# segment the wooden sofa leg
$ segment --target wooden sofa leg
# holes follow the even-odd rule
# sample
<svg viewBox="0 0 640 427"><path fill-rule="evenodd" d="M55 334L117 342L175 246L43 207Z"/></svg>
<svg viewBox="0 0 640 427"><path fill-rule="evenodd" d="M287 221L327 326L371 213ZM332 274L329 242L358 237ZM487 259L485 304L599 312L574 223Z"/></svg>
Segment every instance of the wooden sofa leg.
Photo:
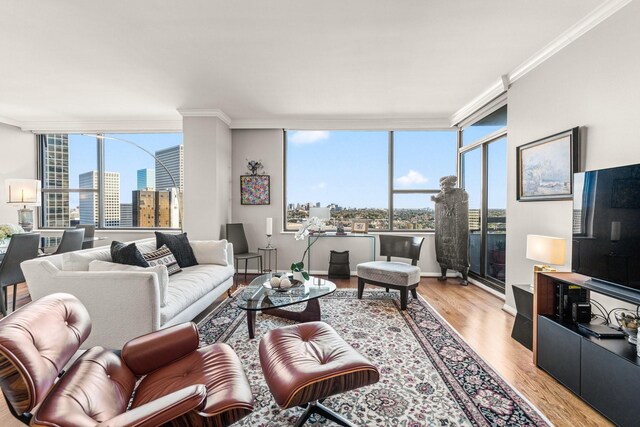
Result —
<svg viewBox="0 0 640 427"><path fill-rule="evenodd" d="M364 279L363 279L359 277L358 280L358 288L357 297L358 299L362 299L365 284Z"/></svg>
<svg viewBox="0 0 640 427"><path fill-rule="evenodd" d="M401 304L401 310L406 310L407 306L408 296L408 289L406 288L404 288L400 290Z"/></svg>
<svg viewBox="0 0 640 427"><path fill-rule="evenodd" d="M385 288L387 293L390 291L389 288Z"/></svg>
<svg viewBox="0 0 640 427"><path fill-rule="evenodd" d="M417 290L416 288L412 288L411 291L413 298L416 299L418 298L417 294Z"/></svg>

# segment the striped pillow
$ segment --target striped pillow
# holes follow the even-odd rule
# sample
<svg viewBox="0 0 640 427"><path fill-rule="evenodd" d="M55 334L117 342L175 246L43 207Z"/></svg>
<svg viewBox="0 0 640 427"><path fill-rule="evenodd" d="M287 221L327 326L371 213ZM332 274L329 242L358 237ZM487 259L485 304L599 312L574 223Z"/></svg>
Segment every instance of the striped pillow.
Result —
<svg viewBox="0 0 640 427"><path fill-rule="evenodd" d="M148 263L152 267L158 265L165 265L168 271L168 275L170 276L179 272L182 271L170 249L165 245L156 250L143 254L143 256Z"/></svg>

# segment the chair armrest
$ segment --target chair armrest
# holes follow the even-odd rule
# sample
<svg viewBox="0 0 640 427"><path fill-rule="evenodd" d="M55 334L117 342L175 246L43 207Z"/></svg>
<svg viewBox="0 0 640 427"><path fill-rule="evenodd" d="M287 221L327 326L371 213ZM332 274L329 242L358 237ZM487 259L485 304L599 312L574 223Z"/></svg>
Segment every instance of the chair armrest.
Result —
<svg viewBox="0 0 640 427"><path fill-rule="evenodd" d="M121 357L129 368L137 375L145 375L182 357L198 349L199 345L199 334L196 325L192 322L187 322L141 336L133 339L125 344L122 350Z"/></svg>
<svg viewBox="0 0 640 427"><path fill-rule="evenodd" d="M161 425L174 419L192 410L199 409L202 405L206 398L206 387L201 384L197 384L182 389L157 399L153 401L123 413L111 419L97 425L101 427L149 427Z"/></svg>

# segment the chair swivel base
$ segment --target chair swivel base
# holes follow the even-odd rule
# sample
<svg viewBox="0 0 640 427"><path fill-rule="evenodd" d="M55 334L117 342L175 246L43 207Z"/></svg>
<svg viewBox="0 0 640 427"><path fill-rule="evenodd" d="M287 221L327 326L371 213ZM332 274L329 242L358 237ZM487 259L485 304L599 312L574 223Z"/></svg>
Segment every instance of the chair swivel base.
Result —
<svg viewBox="0 0 640 427"><path fill-rule="evenodd" d="M302 427L305 423L311 416L315 414L319 415L340 425L346 427L358 427L337 413L323 405L323 404L317 401L313 401L308 404L305 411L299 418L294 427Z"/></svg>

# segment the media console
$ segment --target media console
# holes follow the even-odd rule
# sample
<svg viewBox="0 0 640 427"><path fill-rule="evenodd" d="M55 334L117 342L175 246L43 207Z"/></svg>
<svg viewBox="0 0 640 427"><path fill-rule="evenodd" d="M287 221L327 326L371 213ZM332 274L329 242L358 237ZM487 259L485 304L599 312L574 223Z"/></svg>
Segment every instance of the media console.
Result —
<svg viewBox="0 0 640 427"><path fill-rule="evenodd" d="M554 297L556 285L560 283L582 286L588 292L595 292L635 304L640 304L639 294L615 286L591 281L589 277L574 273L535 273L534 292L533 356L534 364L547 372L593 407L619 426L637 426L640 421L638 409L638 393L640 389L640 359L637 355L636 347L630 344L624 339L600 339L583 332L574 323L562 321L555 316Z"/></svg>

